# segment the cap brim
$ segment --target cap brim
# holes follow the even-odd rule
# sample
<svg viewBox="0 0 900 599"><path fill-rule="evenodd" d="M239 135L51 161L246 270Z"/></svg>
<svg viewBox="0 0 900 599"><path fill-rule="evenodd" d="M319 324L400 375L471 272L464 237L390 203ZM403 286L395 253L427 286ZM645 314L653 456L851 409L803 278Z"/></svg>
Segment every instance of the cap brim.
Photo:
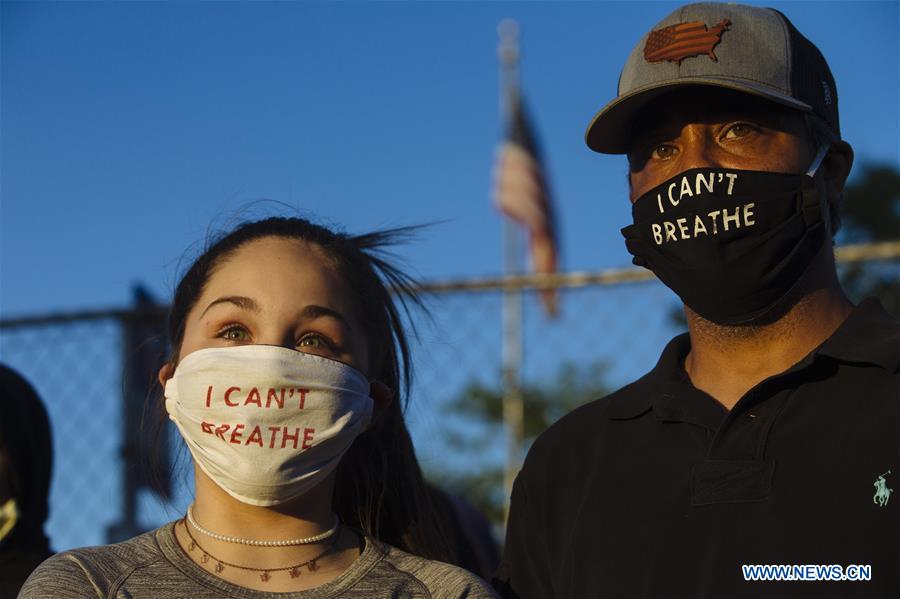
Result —
<svg viewBox="0 0 900 599"><path fill-rule="evenodd" d="M792 97L766 86L745 80L722 77L703 76L703 77L684 77L639 88L617 98L608 104L595 115L585 132L585 142L589 148L599 153L616 154L623 154L627 152L630 136L633 131L631 125L636 113L652 100L676 88L691 86L705 86L723 88L749 93L804 112L814 112L811 106Z"/></svg>

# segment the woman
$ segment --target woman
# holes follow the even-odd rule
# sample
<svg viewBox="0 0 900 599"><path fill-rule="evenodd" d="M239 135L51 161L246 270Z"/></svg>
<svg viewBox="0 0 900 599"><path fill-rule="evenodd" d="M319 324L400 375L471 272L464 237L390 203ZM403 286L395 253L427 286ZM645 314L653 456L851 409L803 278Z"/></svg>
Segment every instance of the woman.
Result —
<svg viewBox="0 0 900 599"><path fill-rule="evenodd" d="M449 530L428 496L402 416L399 394L409 381L408 348L398 310L386 285L409 292L412 282L378 255L380 250L405 232L400 230L353 236L337 233L298 218L272 218L242 225L213 244L189 269L176 289L168 326L174 354L158 375L165 390L165 408L188 444L194 463L196 496L185 517L118 545L74 550L53 557L37 569L23 588L22 597L378 597L493 597L488 585L470 573L434 560L451 558L452 550L444 545Z"/></svg>

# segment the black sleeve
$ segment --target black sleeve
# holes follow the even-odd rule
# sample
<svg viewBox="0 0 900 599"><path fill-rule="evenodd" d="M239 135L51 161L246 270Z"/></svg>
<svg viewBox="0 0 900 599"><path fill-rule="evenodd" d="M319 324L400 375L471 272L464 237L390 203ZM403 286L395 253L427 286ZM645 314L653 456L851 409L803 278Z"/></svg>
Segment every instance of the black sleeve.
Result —
<svg viewBox="0 0 900 599"><path fill-rule="evenodd" d="M500 566L491 582L502 598L509 599L520 599L545 598L553 596L547 536L545 532L546 515L538 504L539 493L530 493L526 481L526 472L524 468L516 478L512 489L510 515L507 527L504 551Z"/></svg>

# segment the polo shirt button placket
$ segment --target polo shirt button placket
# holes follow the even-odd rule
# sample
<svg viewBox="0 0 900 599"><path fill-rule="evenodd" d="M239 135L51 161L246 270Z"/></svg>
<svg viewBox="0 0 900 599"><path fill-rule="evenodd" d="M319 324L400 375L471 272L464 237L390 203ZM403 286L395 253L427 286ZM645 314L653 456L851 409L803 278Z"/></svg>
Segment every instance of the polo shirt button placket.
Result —
<svg viewBox="0 0 900 599"><path fill-rule="evenodd" d="M772 414L772 407L753 402L767 385L762 385L750 390L734 407L715 434L705 461L696 465L692 473L691 502L694 507L724 503L767 501L770 496L775 464L773 459L763 459L762 448L766 441L761 435L768 437L770 426L765 426ZM772 393L765 401L779 401L778 393Z"/></svg>

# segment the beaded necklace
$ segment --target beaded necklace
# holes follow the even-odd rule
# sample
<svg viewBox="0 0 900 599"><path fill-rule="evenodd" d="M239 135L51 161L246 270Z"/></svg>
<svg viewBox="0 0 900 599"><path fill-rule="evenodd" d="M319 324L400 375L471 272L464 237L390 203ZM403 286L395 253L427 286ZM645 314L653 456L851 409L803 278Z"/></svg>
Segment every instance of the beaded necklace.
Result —
<svg viewBox="0 0 900 599"><path fill-rule="evenodd" d="M213 532L199 525L194 518L191 504L186 511L187 522L198 531L207 536L222 542L232 543L252 546L267 547L277 547L313 544L328 538L334 534L340 526L340 521L337 514L332 513L333 521L333 526L328 530L319 534L302 538L282 540L259 540L223 535Z"/></svg>
<svg viewBox="0 0 900 599"><path fill-rule="evenodd" d="M290 566L279 568L255 568L231 563L217 558L204 549L192 534L184 517L181 521L191 541L188 547L189 553L198 548L201 552L200 562L205 565L211 559L217 563L213 569L217 575L225 570L226 566L242 570L259 572L261 582L268 582L271 578L271 573L280 572L288 572L292 578L298 578L302 572L301 568L306 567L309 572L316 572L319 568L317 561L333 550L340 535L334 535L334 538L324 551L312 558L300 563Z"/></svg>

